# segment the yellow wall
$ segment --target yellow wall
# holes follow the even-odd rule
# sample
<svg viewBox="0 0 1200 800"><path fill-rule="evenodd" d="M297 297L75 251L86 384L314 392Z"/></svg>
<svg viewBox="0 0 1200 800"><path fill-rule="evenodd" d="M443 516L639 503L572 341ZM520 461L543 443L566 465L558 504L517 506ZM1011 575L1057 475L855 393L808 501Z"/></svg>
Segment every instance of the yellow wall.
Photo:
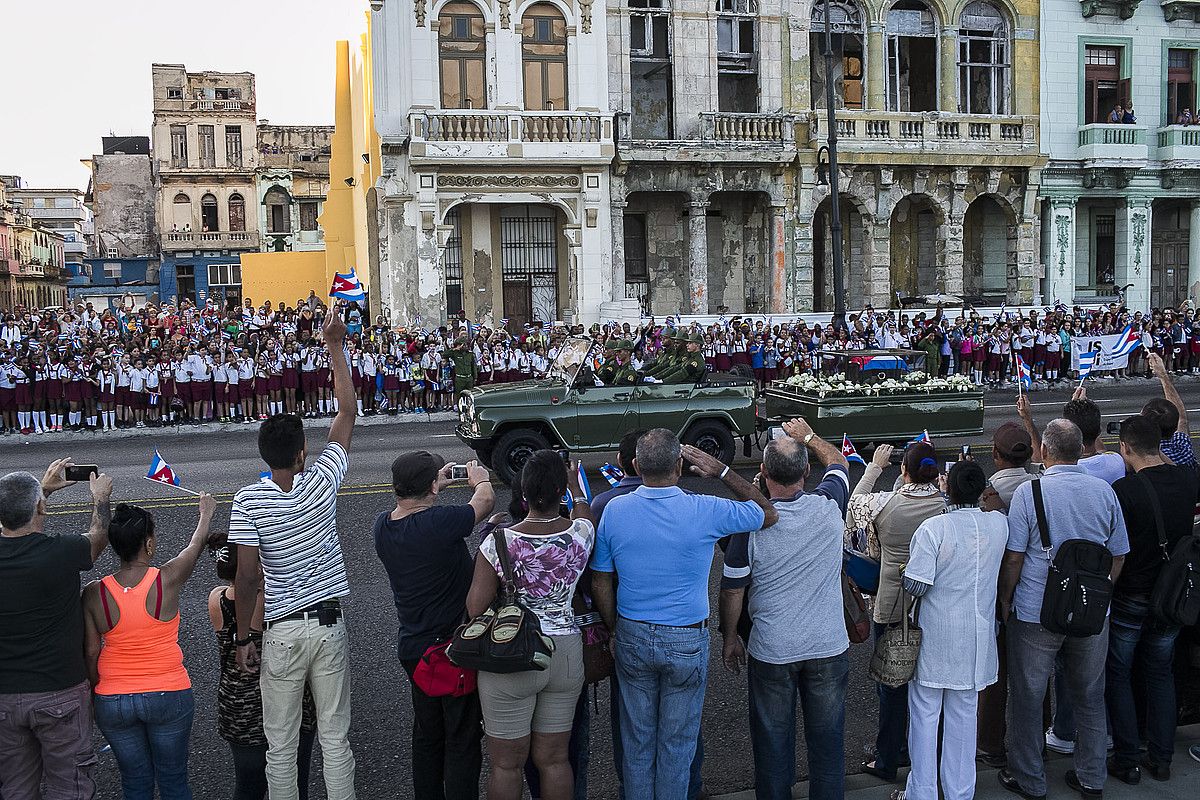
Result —
<svg viewBox="0 0 1200 800"><path fill-rule="evenodd" d="M240 256L243 297L252 299L256 308L268 299L274 303L283 302L290 306L309 296L310 289L327 304L332 278L326 279L326 253L322 251L297 252L246 253Z"/></svg>

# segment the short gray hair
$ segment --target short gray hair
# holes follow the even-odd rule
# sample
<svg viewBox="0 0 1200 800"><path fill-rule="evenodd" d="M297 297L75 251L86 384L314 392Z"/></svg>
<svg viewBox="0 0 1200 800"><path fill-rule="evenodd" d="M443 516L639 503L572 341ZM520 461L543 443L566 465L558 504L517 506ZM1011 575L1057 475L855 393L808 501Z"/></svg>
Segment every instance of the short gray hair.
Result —
<svg viewBox="0 0 1200 800"><path fill-rule="evenodd" d="M658 428L649 431L637 441L635 453L638 474L643 477L659 478L671 475L681 456L681 445L678 437L670 429Z"/></svg>
<svg viewBox="0 0 1200 800"><path fill-rule="evenodd" d="M1081 429L1072 421L1060 418L1051 421L1045 428L1042 439L1042 444L1045 458L1059 462L1074 463L1078 461L1082 455L1083 447L1083 437Z"/></svg>
<svg viewBox="0 0 1200 800"><path fill-rule="evenodd" d="M43 498L41 483L37 477L27 472L12 472L0 479L0 525L6 530L16 530L29 524L35 516L38 504Z"/></svg>
<svg viewBox="0 0 1200 800"><path fill-rule="evenodd" d="M809 456L807 448L789 437L770 441L763 450L763 470L767 478L783 486L789 486L800 483L805 479L809 466Z"/></svg>

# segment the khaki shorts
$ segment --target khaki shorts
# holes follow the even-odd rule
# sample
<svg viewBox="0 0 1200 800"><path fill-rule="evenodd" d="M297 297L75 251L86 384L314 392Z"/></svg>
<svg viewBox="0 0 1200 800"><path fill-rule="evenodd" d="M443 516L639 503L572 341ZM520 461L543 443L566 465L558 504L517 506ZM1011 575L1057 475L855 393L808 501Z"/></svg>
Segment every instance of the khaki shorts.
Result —
<svg viewBox="0 0 1200 800"><path fill-rule="evenodd" d="M494 738L509 740L523 738L533 732L548 734L569 732L572 726L575 709L584 681L584 671L581 635L577 633L567 636L554 636L555 649L549 669L505 674L478 672L478 687L486 734Z"/></svg>

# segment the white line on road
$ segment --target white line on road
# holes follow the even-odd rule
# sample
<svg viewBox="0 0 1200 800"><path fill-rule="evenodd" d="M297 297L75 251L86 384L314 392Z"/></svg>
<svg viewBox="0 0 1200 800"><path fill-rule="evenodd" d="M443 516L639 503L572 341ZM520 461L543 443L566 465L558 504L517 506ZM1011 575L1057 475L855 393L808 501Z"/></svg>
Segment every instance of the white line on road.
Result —
<svg viewBox="0 0 1200 800"><path fill-rule="evenodd" d="M434 434L429 436L429 438L456 438L456 434Z"/></svg>
<svg viewBox="0 0 1200 800"><path fill-rule="evenodd" d="M1044 402L1030 403L1031 407L1048 406L1062 406L1066 401L1048 401ZM1007 408L1016 409L1016 404L998 405L987 404L986 408L1002 409ZM1126 398L1118 398L1116 399L1094 399L1093 402L1100 403L1105 403L1122 402Z"/></svg>
<svg viewBox="0 0 1200 800"><path fill-rule="evenodd" d="M1100 415L1103 417L1127 417L1135 415L1131 412L1130 413L1104 414ZM1191 413L1200 412L1200 409L1186 409L1186 413Z"/></svg>

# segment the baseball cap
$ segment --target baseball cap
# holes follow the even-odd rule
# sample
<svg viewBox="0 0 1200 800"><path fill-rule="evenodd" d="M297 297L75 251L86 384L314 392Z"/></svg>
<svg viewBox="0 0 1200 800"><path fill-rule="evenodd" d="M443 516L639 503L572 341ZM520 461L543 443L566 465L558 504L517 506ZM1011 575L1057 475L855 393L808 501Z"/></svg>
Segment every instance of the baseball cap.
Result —
<svg viewBox="0 0 1200 800"><path fill-rule="evenodd" d="M998 428L993 437L993 444L1000 455L1008 461L1019 464L1023 464L1031 458L1033 453L1031 437L1022 425L1011 421L1005 423Z"/></svg>
<svg viewBox="0 0 1200 800"><path fill-rule="evenodd" d="M445 459L438 455L423 450L406 453L399 456L392 462L392 484L395 494L399 497L419 497L425 495L440 471L445 465Z"/></svg>

